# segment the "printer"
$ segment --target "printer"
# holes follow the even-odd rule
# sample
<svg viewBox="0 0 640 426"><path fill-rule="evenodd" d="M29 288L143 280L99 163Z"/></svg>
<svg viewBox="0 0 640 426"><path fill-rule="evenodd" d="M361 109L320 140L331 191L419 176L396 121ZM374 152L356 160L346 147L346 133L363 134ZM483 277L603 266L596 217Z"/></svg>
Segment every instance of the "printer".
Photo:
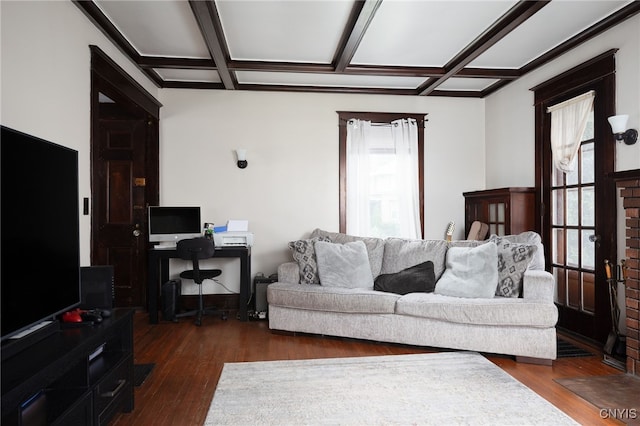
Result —
<svg viewBox="0 0 640 426"><path fill-rule="evenodd" d="M214 238L214 247L252 247L254 239L253 233L248 231L248 220L229 220L226 225L219 228L214 228L213 238Z"/></svg>
<svg viewBox="0 0 640 426"><path fill-rule="evenodd" d="M227 231L225 232L217 232L213 234L214 242L214 247L252 247L254 239L253 233L246 231Z"/></svg>

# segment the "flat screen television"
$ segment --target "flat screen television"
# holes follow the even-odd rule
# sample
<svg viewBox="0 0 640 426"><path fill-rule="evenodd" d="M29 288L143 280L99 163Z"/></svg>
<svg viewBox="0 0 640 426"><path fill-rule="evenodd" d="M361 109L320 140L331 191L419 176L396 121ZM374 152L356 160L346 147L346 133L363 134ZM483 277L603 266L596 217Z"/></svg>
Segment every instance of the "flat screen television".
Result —
<svg viewBox="0 0 640 426"><path fill-rule="evenodd" d="M168 242L173 244L182 239L194 238L202 236L203 224L201 221L201 214L200 207L166 206L149 206L148 211L148 215L149 233L148 231L149 242Z"/></svg>
<svg viewBox="0 0 640 426"><path fill-rule="evenodd" d="M1 335L3 346L22 331L48 320L55 320L57 315L73 308L80 303L79 195L78 188L78 153L74 150L0 125L0 196L1 200L0 227L1 251L0 259L1 291Z"/></svg>

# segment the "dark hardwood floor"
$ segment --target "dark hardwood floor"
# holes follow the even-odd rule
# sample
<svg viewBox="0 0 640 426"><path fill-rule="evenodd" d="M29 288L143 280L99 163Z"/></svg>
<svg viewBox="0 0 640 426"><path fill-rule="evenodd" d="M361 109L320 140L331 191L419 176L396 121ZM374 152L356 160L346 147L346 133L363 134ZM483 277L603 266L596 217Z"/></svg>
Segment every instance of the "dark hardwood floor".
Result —
<svg viewBox="0 0 640 426"><path fill-rule="evenodd" d="M224 321L216 317L205 317L201 327L196 327L190 319L181 319L179 323L164 323L149 325L147 313L137 312L134 321L134 355L136 364L155 363L155 368L143 384L135 389L135 410L131 413L118 414L111 423L112 426L133 425L201 425L204 421L224 362L242 362L272 360L348 357L424 353L438 351L434 349L318 336L275 334L269 330L267 321L241 322L235 319ZM601 355L582 358L566 358L555 360L552 367L520 363L507 356L487 355L488 359L549 401L580 423L590 425L623 424L615 420L601 418L600 410L555 382L556 378L580 377L623 373L601 362Z"/></svg>

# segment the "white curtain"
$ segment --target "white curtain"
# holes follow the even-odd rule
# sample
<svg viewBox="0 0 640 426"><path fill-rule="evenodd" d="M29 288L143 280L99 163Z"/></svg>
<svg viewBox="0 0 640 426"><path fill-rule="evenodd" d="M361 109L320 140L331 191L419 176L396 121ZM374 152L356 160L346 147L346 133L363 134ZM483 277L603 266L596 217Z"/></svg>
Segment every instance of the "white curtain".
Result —
<svg viewBox="0 0 640 426"><path fill-rule="evenodd" d="M595 96L595 92L591 91L584 94L552 106L547 109L547 113L551 113L551 143L553 160L555 167L565 173L569 173L573 171L575 167L575 158L580 146L581 138L586 127L590 111L592 110Z"/></svg>
<svg viewBox="0 0 640 426"><path fill-rule="evenodd" d="M418 152L418 129L416 121L412 119L404 119L392 122L392 136L395 147L397 160L396 165L397 182L398 186L397 191L399 198L399 219L401 230L401 236L405 238L421 239L421 232L419 190L419 180L418 167L419 163Z"/></svg>
<svg viewBox="0 0 640 426"><path fill-rule="evenodd" d="M346 172L347 178L346 223L346 230L348 234L366 236L370 228L369 193L370 167L370 145L371 121L352 119L347 122L347 151Z"/></svg>
<svg viewBox="0 0 640 426"><path fill-rule="evenodd" d="M376 235L374 231L377 221L372 219L371 214L372 196L371 187L375 172L372 157L372 153L382 150L391 152L395 161L393 172L396 181L393 199L397 198L397 206L399 231L393 236L416 239L421 238L420 206L419 198L418 147L418 127L416 121L412 119L397 120L386 126L382 133L380 126L373 130L371 121L352 119L347 122L347 149L346 172L347 186L346 213L346 230L348 234L363 236L390 236L392 235Z"/></svg>

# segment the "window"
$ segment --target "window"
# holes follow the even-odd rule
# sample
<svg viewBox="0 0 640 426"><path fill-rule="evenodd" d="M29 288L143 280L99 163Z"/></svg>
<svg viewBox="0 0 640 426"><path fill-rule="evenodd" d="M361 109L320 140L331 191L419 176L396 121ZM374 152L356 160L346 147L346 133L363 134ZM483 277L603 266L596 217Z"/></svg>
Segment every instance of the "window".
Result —
<svg viewBox="0 0 640 426"><path fill-rule="evenodd" d="M424 115L411 114L339 112L340 124L340 231L356 235L382 237L393 236L409 238L421 238L423 233L424 214L423 201L424 188L423 183ZM411 130L413 137L404 138ZM417 192L415 199L410 195Z"/></svg>

